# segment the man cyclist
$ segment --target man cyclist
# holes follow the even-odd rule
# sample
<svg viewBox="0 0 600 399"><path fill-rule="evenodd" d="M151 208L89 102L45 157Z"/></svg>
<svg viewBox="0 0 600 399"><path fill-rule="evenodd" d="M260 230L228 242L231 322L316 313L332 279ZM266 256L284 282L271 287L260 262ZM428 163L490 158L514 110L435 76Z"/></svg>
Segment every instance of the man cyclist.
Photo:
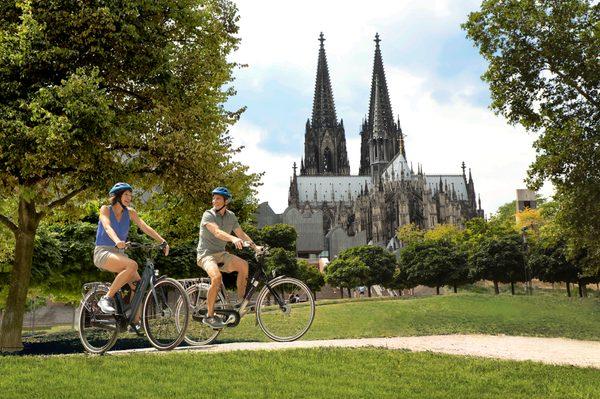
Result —
<svg viewBox="0 0 600 399"><path fill-rule="evenodd" d="M222 281L222 272L228 273L237 272L237 288L238 302L236 306L240 305L245 295L248 273L248 263L244 260L225 251L226 242L231 242L238 249L242 249L244 240L254 245L250 237L242 230L234 213L228 210L227 206L233 197L226 187L217 187L212 192L212 208L205 211L200 222L199 239L197 250L197 265L205 270L211 280L210 287L207 294L207 315L202 319L204 323L215 329L223 328L225 325L222 319L214 315L214 306ZM235 236L230 234L234 232Z"/></svg>

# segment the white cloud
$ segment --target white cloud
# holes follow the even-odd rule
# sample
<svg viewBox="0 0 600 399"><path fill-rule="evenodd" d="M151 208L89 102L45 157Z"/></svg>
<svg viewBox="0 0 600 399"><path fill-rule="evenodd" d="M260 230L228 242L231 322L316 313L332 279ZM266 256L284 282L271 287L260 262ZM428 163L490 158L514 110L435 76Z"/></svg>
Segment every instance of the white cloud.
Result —
<svg viewBox="0 0 600 399"><path fill-rule="evenodd" d="M236 160L248 165L251 173L256 173L267 172L262 180L263 185L258 188L258 196L260 201L268 201L271 206L277 213L281 213L287 205L288 192L291 174L292 174L292 164L296 161L296 157L269 152L263 149L266 133L263 129L248 122L242 120L231 129L231 134L234 146L244 146L244 149L236 156Z"/></svg>

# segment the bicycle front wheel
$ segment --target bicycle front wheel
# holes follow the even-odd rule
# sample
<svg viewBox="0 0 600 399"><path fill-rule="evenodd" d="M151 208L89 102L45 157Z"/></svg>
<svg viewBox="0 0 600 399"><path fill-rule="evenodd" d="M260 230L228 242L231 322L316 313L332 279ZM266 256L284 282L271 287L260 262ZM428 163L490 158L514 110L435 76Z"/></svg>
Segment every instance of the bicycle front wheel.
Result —
<svg viewBox="0 0 600 399"><path fill-rule="evenodd" d="M314 319L315 311L314 299L310 290L303 282L294 278L286 277L264 286L257 299L256 315L259 326L268 337L276 341L283 342L293 341L304 335L310 327Z"/></svg>
<svg viewBox="0 0 600 399"><path fill-rule="evenodd" d="M97 354L102 354L112 348L117 339L118 332L115 317L111 315L104 314L97 304L101 297L107 294L108 290L105 288L97 288L85 295L84 299L81 304L81 310L79 320L79 336L83 346L87 352Z"/></svg>
<svg viewBox="0 0 600 399"><path fill-rule="evenodd" d="M144 302L143 313L143 325L148 339L153 346L160 350L169 350L174 348L180 344L184 338L189 320L189 304L187 295L183 287L175 280L168 278L157 281L152 289L147 294Z"/></svg>

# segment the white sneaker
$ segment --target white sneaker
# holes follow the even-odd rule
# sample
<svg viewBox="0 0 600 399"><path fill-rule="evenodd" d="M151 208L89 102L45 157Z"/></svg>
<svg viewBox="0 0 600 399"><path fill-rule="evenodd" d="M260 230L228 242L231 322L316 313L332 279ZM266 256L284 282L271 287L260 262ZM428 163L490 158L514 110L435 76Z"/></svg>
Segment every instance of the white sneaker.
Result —
<svg viewBox="0 0 600 399"><path fill-rule="evenodd" d="M103 313L110 314L114 314L116 310L115 309L114 299L107 296L103 296L98 302L98 306L99 306Z"/></svg>

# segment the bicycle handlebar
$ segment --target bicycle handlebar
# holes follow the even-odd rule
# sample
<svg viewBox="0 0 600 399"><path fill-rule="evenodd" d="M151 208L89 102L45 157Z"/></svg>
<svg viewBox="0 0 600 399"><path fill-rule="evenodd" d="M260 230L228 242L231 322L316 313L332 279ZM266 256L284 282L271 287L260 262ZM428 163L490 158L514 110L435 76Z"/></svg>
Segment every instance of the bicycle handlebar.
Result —
<svg viewBox="0 0 600 399"><path fill-rule="evenodd" d="M160 244L150 243L151 244L146 243L132 242L126 242L126 246L125 249L149 249L147 250L155 249L160 249L160 250L164 249L167 245L166 241Z"/></svg>

